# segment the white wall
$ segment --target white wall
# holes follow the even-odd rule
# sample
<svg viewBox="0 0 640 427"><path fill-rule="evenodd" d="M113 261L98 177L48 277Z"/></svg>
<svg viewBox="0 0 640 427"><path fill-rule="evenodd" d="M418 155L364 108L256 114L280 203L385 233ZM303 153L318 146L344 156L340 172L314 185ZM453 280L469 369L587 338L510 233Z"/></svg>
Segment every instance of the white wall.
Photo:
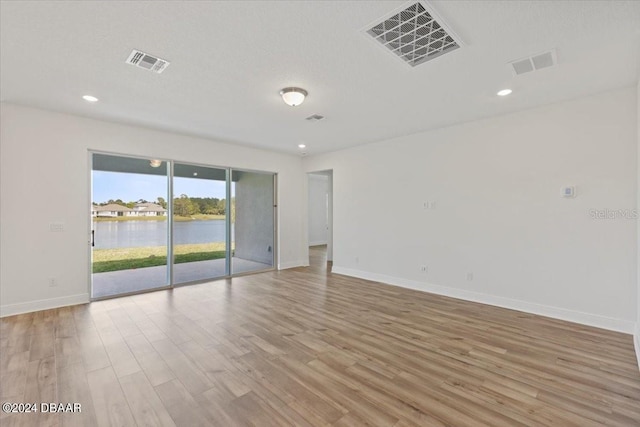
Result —
<svg viewBox="0 0 640 427"><path fill-rule="evenodd" d="M0 164L0 237L0 314L4 315L88 301L89 258L88 245L90 198L88 149L224 166L278 172L279 240L279 267L284 268L306 264L303 231L304 219L300 211L305 199L301 161L296 157L158 131L110 123L3 103L1 107ZM65 232L49 232L49 222L64 222ZM54 277L59 284L55 287L48 287L48 277Z"/></svg>
<svg viewBox="0 0 640 427"><path fill-rule="evenodd" d="M640 369L640 79L637 86L637 151L638 157L637 166L637 184L638 188L637 205L637 211L638 215L637 224L637 253L638 257L637 262L637 317L634 338L635 349L639 367Z"/></svg>
<svg viewBox="0 0 640 427"><path fill-rule="evenodd" d="M626 88L576 100L390 140L304 159L305 171L333 169L334 205L334 272L356 276L555 317L631 333L637 317L637 262L636 221L627 219L599 220L591 218L589 209L634 209L637 202L636 88ZM560 190L563 185L577 185L577 199L561 199ZM434 202L433 209L424 209L424 202Z"/></svg>
<svg viewBox="0 0 640 427"><path fill-rule="evenodd" d="M328 244L328 217L327 200L329 188L329 177L326 175L308 174L308 234L309 246L320 245Z"/></svg>

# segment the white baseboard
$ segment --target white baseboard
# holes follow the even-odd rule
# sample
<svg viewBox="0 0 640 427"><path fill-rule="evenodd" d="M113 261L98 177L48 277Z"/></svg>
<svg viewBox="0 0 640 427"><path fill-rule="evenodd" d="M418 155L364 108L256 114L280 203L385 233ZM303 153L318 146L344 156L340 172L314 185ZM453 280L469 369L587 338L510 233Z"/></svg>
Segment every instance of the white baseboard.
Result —
<svg viewBox="0 0 640 427"><path fill-rule="evenodd" d="M340 274L416 290L499 307L526 312L604 329L633 334L635 322L566 309L486 294L421 282L341 267L333 265L332 273Z"/></svg>
<svg viewBox="0 0 640 427"><path fill-rule="evenodd" d="M0 317L3 317L32 312L37 311L73 305L88 303L90 300L88 293L68 296L48 299L44 299L22 303L4 305L0 306Z"/></svg>
<svg viewBox="0 0 640 427"><path fill-rule="evenodd" d="M329 243L325 240L323 241L312 241L307 245L312 246L326 245Z"/></svg>
<svg viewBox="0 0 640 427"><path fill-rule="evenodd" d="M278 270L282 270L292 268L309 266L309 261L308 259L306 260L301 260L282 263L278 264Z"/></svg>

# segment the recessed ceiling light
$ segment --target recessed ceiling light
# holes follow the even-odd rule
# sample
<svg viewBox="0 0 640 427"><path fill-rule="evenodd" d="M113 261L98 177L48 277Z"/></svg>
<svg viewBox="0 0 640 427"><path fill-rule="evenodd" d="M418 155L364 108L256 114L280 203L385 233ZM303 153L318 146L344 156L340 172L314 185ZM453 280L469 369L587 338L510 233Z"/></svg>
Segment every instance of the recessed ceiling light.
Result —
<svg viewBox="0 0 640 427"><path fill-rule="evenodd" d="M91 102L93 103L98 101L99 100L98 98L91 95L84 95L82 98L86 101Z"/></svg>
<svg viewBox="0 0 640 427"><path fill-rule="evenodd" d="M504 89L497 92L498 97L499 96L506 96L512 93L512 90L510 89Z"/></svg>
<svg viewBox="0 0 640 427"><path fill-rule="evenodd" d="M302 149L306 148L306 145L304 144L298 144L298 148Z"/></svg>
<svg viewBox="0 0 640 427"><path fill-rule="evenodd" d="M286 104L294 107L299 105L304 102L305 98L309 93L305 90L300 88L292 87L288 87L290 88L285 88L280 91L280 95L282 96L283 100Z"/></svg>
<svg viewBox="0 0 640 427"><path fill-rule="evenodd" d="M150 166L156 168L161 166L162 164L162 160L156 159L151 159L150 162Z"/></svg>

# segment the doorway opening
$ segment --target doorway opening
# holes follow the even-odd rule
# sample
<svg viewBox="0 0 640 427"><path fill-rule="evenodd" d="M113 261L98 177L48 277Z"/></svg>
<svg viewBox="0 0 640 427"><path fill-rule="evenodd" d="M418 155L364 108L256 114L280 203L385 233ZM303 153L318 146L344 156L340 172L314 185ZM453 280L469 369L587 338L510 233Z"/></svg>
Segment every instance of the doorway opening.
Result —
<svg viewBox="0 0 640 427"><path fill-rule="evenodd" d="M307 174L308 204L308 234L310 265L317 264L319 257L326 257L326 262L333 262L333 170L326 170L324 171L312 172Z"/></svg>

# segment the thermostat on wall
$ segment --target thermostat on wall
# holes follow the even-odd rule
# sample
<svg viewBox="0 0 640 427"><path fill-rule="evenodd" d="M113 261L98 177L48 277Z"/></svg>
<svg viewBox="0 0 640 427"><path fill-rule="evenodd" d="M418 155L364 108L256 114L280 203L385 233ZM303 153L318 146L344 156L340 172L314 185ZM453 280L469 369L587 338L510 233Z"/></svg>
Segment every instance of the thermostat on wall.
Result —
<svg viewBox="0 0 640 427"><path fill-rule="evenodd" d="M564 198L574 198L576 195L575 186L566 186L561 188L561 196Z"/></svg>

